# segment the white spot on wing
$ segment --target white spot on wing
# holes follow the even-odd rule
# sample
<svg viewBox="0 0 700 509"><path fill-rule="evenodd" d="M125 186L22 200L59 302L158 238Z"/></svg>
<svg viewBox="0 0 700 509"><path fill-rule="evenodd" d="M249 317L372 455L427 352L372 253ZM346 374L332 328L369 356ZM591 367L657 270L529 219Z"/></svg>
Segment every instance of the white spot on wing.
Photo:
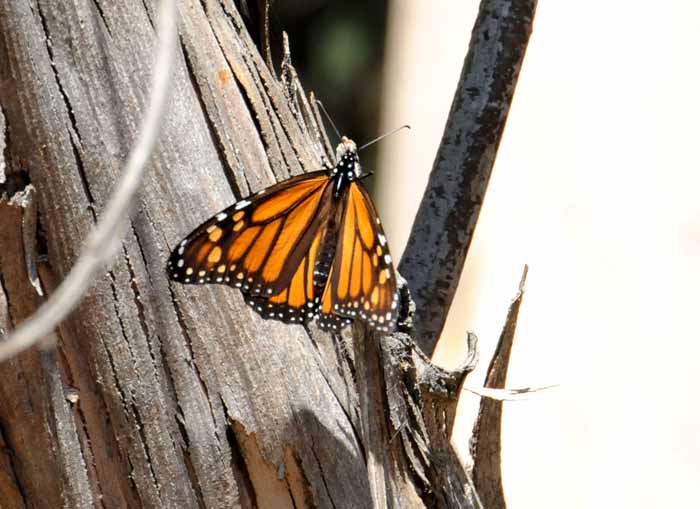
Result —
<svg viewBox="0 0 700 509"><path fill-rule="evenodd" d="M251 201L247 200L243 200L235 204L235 210L239 210L249 205Z"/></svg>

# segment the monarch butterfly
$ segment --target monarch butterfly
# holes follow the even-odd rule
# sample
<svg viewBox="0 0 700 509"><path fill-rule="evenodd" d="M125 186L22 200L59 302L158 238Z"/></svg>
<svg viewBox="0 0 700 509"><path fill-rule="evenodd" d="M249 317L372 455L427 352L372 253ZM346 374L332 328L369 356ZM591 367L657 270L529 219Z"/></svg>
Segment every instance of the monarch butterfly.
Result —
<svg viewBox="0 0 700 509"><path fill-rule="evenodd" d="M372 200L360 180L362 175L356 143L343 136L337 148L335 166L291 178L270 187L251 197L239 201L202 224L183 240L172 253L167 265L169 277L176 282L193 284L218 283L240 288L247 302L264 318L273 318L288 323L306 323L315 318L322 329L337 331L359 318L373 329L389 333L397 327L398 297L396 275L384 233Z"/></svg>

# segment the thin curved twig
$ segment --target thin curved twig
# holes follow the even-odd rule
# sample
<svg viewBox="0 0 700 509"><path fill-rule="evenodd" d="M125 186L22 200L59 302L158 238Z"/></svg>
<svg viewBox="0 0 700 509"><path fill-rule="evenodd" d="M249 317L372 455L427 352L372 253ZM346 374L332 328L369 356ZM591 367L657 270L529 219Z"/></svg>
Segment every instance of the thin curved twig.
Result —
<svg viewBox="0 0 700 509"><path fill-rule="evenodd" d="M158 138L171 89L171 76L174 65L177 30L177 14L175 0L162 0L158 25L158 48L151 80L151 92L147 111L142 120L136 142L130 153L121 178L97 225L87 238L85 247L71 271L46 302L37 309L34 314L0 342L0 362L10 358L38 343L58 325L78 303L89 287L94 276L114 255L122 238L126 223L125 219L134 196L137 191Z"/></svg>

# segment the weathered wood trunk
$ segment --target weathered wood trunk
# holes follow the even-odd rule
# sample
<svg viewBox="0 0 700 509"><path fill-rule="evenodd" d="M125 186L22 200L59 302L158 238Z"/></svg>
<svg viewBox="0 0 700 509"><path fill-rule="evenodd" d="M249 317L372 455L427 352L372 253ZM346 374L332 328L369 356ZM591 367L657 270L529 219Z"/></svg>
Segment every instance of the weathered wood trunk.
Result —
<svg viewBox="0 0 700 509"><path fill-rule="evenodd" d="M466 471L448 443L457 395L468 365L456 375L432 368L405 332L377 338L356 325L351 334L334 339L317 331L260 319L244 303L239 292L218 286L181 287L166 280L165 262L175 242L203 220L241 196L258 191L277 180L317 168L326 149L294 78L278 82L259 54L233 2L179 0L180 38L169 111L117 259L94 283L78 307L51 338L55 344L33 349L0 365L0 507L398 507L475 507ZM44 0L0 0L0 334L5 333L33 313L44 297L70 270L110 193L131 144L146 101L154 51L156 4L150 1Z"/></svg>

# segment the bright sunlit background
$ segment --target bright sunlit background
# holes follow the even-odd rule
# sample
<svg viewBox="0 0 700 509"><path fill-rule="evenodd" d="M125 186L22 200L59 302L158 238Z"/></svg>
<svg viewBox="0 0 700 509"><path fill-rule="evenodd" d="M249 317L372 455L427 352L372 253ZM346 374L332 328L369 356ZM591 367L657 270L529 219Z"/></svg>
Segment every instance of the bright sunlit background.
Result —
<svg viewBox="0 0 700 509"><path fill-rule="evenodd" d="M444 366L455 366L463 358L465 330L472 329L480 338L482 367L470 383L479 384L526 262L530 269L508 380L509 387L561 384L558 388L533 395L525 402L505 403L503 441L504 481L507 501L512 508L687 507L695 506L700 475L700 320L700 172L698 155L700 3L694 0L661 2L540 0L533 34L462 283L435 359ZM442 133L478 6L477 0L393 0L389 9L381 131L409 122L414 129L382 143L375 194L396 256L402 251ZM471 420L462 417L454 430L463 451L470 432Z"/></svg>
<svg viewBox="0 0 700 509"><path fill-rule="evenodd" d="M697 506L697 484L700 479L700 305L700 160L696 125L700 116L700 1L670 0L665 2L540 0L534 30L458 296L435 358L442 366L456 366L463 358L466 329L479 335L482 364L469 383L480 384L525 263L531 267L508 378L510 388L559 384L557 388L505 405L503 447L504 484L509 508L661 508ZM327 0L275 2L272 33L290 32L293 58L305 84L322 98L340 130L361 142L407 122L413 127L376 145L378 161L371 150L362 152L363 164L377 173L372 185L396 260L402 252L437 149L468 45L479 0L394 0L390 2ZM456 423L455 438L463 452L471 430L471 415L463 414ZM476 407L473 395L464 394L462 408Z"/></svg>

